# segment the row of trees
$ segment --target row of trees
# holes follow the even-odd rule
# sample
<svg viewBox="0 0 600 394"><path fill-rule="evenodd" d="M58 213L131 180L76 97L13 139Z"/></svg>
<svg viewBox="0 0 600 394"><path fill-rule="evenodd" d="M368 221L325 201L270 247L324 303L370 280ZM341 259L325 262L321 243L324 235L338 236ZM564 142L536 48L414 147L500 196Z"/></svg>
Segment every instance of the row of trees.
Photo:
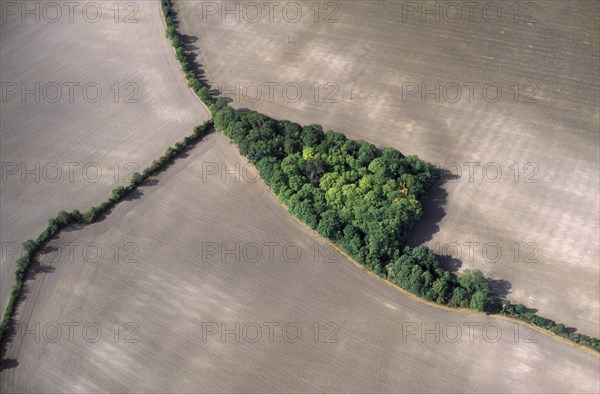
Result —
<svg viewBox="0 0 600 394"><path fill-rule="evenodd" d="M46 229L34 240L28 240L23 243L23 254L16 262L15 279L9 300L0 323L0 340L1 340L14 312L15 304L20 294L28 270L37 252L43 248L52 238L56 236L66 227L74 224L85 225L93 223L103 214L108 211L132 192L151 176L155 175L164 169L180 154L190 148L213 129L212 121L211 120L195 127L192 133L181 142L176 143L174 147L167 148L165 154L155 161L141 173L133 173L129 186L117 186L112 192L111 197L96 207L92 207L83 214L78 210L70 212L60 211L57 215L49 220Z"/></svg>
<svg viewBox="0 0 600 394"><path fill-rule="evenodd" d="M388 280L427 300L456 307L464 307L482 311L486 308L488 302L489 285L480 270L465 270L462 276L458 279L448 271L442 268L433 252L425 246L420 246L415 248L406 247L401 256L387 266Z"/></svg>
<svg viewBox="0 0 600 394"><path fill-rule="evenodd" d="M173 23L173 15L171 1L169 0L161 0L161 6L167 27L165 35L170 40L175 52L176 58L178 61L186 79L188 85L207 106L210 106L214 101L209 91L208 87L204 86L194 72L193 66L187 59L185 48L183 46L182 40Z"/></svg>
<svg viewBox="0 0 600 394"><path fill-rule="evenodd" d="M506 300L502 300L500 304L501 309L500 313L521 320L552 332L560 336L570 340L578 344L595 350L600 352L600 340L586 335L568 330L565 325L543 317L528 311L526 307L522 304L513 304Z"/></svg>

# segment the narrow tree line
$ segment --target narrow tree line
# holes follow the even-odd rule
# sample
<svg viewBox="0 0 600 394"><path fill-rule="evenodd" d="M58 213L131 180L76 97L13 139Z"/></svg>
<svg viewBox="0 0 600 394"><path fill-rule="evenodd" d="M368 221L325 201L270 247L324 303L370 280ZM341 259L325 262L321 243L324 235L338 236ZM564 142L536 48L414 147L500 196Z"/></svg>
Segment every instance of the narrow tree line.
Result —
<svg viewBox="0 0 600 394"><path fill-rule="evenodd" d="M214 128L211 119L203 124L196 126L191 134L182 141L177 143L172 147L167 148L163 155L140 173L135 172L131 178L130 184L126 186L118 186L113 190L109 199L83 213L76 209L71 212L61 211L54 217L49 219L47 227L35 240L28 240L23 243L23 254L16 262L15 278L10 296L0 324L0 342L13 316L15 305L21 293L26 275L37 253L43 249L51 239L59 235L64 228L71 225L88 225L93 223L133 192L145 181L150 177L155 175L166 168L176 157L193 146Z"/></svg>

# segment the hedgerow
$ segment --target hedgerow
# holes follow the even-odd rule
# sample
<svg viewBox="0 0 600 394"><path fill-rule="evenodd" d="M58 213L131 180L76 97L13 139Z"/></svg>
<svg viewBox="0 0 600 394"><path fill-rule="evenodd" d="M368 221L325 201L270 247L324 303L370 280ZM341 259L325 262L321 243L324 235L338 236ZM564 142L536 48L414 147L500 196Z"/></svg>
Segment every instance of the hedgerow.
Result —
<svg viewBox="0 0 600 394"><path fill-rule="evenodd" d="M44 248L51 239L59 235L64 228L71 225L88 225L94 223L103 215L138 188L145 180L161 171L179 155L190 148L212 130L213 124L211 119L203 124L195 127L192 133L181 142L176 143L174 147L167 148L165 154L155 161L140 174L136 172L132 175L130 184L126 186L119 186L112 190L111 197L97 206L92 207L83 214L77 209L71 212L61 211L54 217L49 219L47 226L35 240L28 240L23 243L23 254L16 262L15 278L10 296L0 324L0 341L11 320L17 300L21 293L24 281L29 268L35 258L37 252Z"/></svg>

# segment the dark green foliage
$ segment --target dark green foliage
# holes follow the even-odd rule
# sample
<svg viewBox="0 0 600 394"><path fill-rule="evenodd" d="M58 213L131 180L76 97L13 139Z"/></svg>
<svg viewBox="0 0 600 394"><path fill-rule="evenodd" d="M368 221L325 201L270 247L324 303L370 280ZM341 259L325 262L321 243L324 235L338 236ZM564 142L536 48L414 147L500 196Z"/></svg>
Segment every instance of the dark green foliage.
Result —
<svg viewBox="0 0 600 394"><path fill-rule="evenodd" d="M470 306L471 309L479 310L477 311L483 311L486 307L488 296L487 290L485 291L481 290L477 290L471 297Z"/></svg>
<svg viewBox="0 0 600 394"><path fill-rule="evenodd" d="M209 105L213 103L213 99L207 87L203 86L199 83L200 88L196 88L195 91L197 92L198 96L205 104Z"/></svg>
<svg viewBox="0 0 600 394"><path fill-rule="evenodd" d="M486 303L488 296L489 288L486 280L480 270L470 270L466 269L459 280L459 283L467 292L469 300L469 306L473 309L481 311L485 310Z"/></svg>
<svg viewBox="0 0 600 394"><path fill-rule="evenodd" d="M171 4L170 0L161 0L161 7L163 14L165 17L166 18L170 18L171 8ZM168 23L167 22L167 26L169 26L172 24Z"/></svg>
<svg viewBox="0 0 600 394"><path fill-rule="evenodd" d="M521 304L516 305L511 303L507 300L502 300L502 314L530 323L538 327L551 331L560 336L568 339L580 345L588 347L597 351L600 351L600 341L596 338L591 337L580 333L572 332L567 332L565 325L561 323L557 323L552 320L542 317L530 312L526 312L526 308Z"/></svg>
<svg viewBox="0 0 600 394"><path fill-rule="evenodd" d="M422 214L421 200L434 182L434 172L428 163L420 163L414 157L406 158L398 151L390 148L381 150L365 142L348 141L343 134L329 131L325 134L319 125L310 125L303 128L291 122L275 120L256 112L238 112L221 100L217 100L212 106L215 126L220 129L237 144L241 153L257 166L262 177L288 208L291 213L338 244L360 262L376 272L383 273L385 266L400 254L415 222Z"/></svg>
<svg viewBox="0 0 600 394"><path fill-rule="evenodd" d="M319 146L320 142L324 139L324 135L323 131L320 125L310 125L304 127L301 135L301 139L302 145L306 147L310 147L314 148Z"/></svg>
<svg viewBox="0 0 600 394"><path fill-rule="evenodd" d="M61 228L71 223L71 215L65 211L60 211L55 220L57 223Z"/></svg>
<svg viewBox="0 0 600 394"><path fill-rule="evenodd" d="M130 189L122 186L119 186L112 191L112 196L110 200L111 202L115 203L121 200L125 195L129 193Z"/></svg>
<svg viewBox="0 0 600 394"><path fill-rule="evenodd" d="M90 224L94 222L98 216L99 214L99 209L96 207L91 207L83 216L84 223L86 224Z"/></svg>
<svg viewBox="0 0 600 394"><path fill-rule="evenodd" d="M180 48L181 44L180 37L176 30L174 26L173 27L172 25L167 28L166 32L166 36L171 42L173 47L176 48Z"/></svg>
<svg viewBox="0 0 600 394"><path fill-rule="evenodd" d="M444 270L440 265L433 252L425 246L420 246L415 248L407 247L403 250L402 255L387 266L387 276L388 280L413 293L427 300L445 304L452 289L456 284L449 272Z"/></svg>
<svg viewBox="0 0 600 394"><path fill-rule="evenodd" d="M137 187L145 180L144 177L137 172L136 172L132 175L130 183L131 188L135 188Z"/></svg>
<svg viewBox="0 0 600 394"><path fill-rule="evenodd" d="M168 147L165 152L165 153L163 157L168 161L174 158L176 154L176 150L171 147Z"/></svg>
<svg viewBox="0 0 600 394"><path fill-rule="evenodd" d="M183 64L186 63L185 51L183 47L179 46L177 47L176 48L176 57L179 62Z"/></svg>
<svg viewBox="0 0 600 394"><path fill-rule="evenodd" d="M457 287L453 289L451 298L450 299L449 304L450 306L459 307L468 307L470 302L469 296L467 291L463 288L461 287Z"/></svg>
<svg viewBox="0 0 600 394"><path fill-rule="evenodd" d="M327 210L322 213L320 221L317 227L317 231L323 236L330 239L337 239L341 238L342 232L342 227L340 223L339 216L337 212L333 210Z"/></svg>
<svg viewBox="0 0 600 394"><path fill-rule="evenodd" d="M442 268L433 252L424 246L414 248L406 247L400 256L387 266L388 279L403 288L427 300L456 307L463 307L483 311L487 306L489 289L486 279L479 270L466 270L458 280L447 271Z"/></svg>
<svg viewBox="0 0 600 394"><path fill-rule="evenodd" d="M169 26L166 30L165 36L170 40L173 40L173 38L178 36L178 34L174 26Z"/></svg>
<svg viewBox="0 0 600 394"><path fill-rule="evenodd" d="M23 243L23 250L25 251L26 255L30 256L34 254L37 250L39 245L34 241L32 240L27 240L27 241Z"/></svg>
<svg viewBox="0 0 600 394"><path fill-rule="evenodd" d="M71 214L71 217L74 223L82 223L83 221L83 216L79 210L75 209Z"/></svg>
<svg viewBox="0 0 600 394"><path fill-rule="evenodd" d="M198 95L202 100L202 96L200 96L199 92L203 87L201 83L198 79L194 77L190 77L188 80L188 85L192 90L198 94Z"/></svg>

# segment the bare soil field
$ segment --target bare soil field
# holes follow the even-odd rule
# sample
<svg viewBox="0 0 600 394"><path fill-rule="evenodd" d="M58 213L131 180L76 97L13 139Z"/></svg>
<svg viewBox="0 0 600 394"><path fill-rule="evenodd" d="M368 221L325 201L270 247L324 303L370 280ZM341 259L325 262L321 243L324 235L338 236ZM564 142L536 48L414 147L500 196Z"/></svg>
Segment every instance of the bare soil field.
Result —
<svg viewBox="0 0 600 394"><path fill-rule="evenodd" d="M139 194L120 204L99 223L64 233L43 252L26 285L27 298L18 307L16 321L20 324L7 346L0 377L3 392L326 392L599 392L599 356L505 320L432 308L371 276L326 246L283 208L223 135L212 134L148 185L141 186Z"/></svg>
<svg viewBox="0 0 600 394"><path fill-rule="evenodd" d="M463 264L447 259L447 265L479 269L497 281L497 292L536 309L538 313L593 336L600 335L599 171L600 89L599 77L600 3L587 1L483 2L471 14L463 4L461 16L441 2L427 2L425 11L420 2L376 1L301 2L300 12L292 2L283 2L275 9L249 2L174 1L180 27L212 87L233 100L233 105L304 124L313 123L380 145L396 147L405 154L415 154L448 170L451 174L434 193L410 243L425 243L440 254L448 254Z"/></svg>
<svg viewBox="0 0 600 394"><path fill-rule="evenodd" d="M0 153L2 165L0 224L2 259L0 270L0 304L4 307L14 279L14 262L21 253L20 243L37 236L45 227L48 219L62 210L85 209L107 199L113 187L128 183L132 173L142 169L161 154L166 147L190 133L193 126L206 120L209 116L188 88L173 54L170 44L164 37L164 24L158 2L75 2L72 9L60 2L3 2L0 31L0 79L2 83L2 99L0 115Z"/></svg>

